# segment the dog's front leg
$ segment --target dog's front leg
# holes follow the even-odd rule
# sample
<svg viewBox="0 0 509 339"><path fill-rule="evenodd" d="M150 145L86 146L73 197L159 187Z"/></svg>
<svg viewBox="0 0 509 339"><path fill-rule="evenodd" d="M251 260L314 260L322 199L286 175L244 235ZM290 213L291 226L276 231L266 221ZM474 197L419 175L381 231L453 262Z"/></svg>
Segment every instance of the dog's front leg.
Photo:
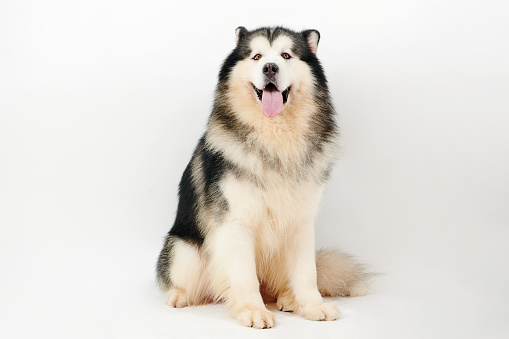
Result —
<svg viewBox="0 0 509 339"><path fill-rule="evenodd" d="M296 230L295 235L295 243L293 259L289 256L287 262L289 275L290 289L285 296L286 300L291 300L293 296L293 311L307 319L312 320L336 320L341 313L333 303L323 303L322 298L317 287L317 278L314 243L314 222L309 222Z"/></svg>
<svg viewBox="0 0 509 339"><path fill-rule="evenodd" d="M244 227L238 220L231 220L225 222L215 230L214 241L210 252L213 265L211 275L219 279L223 297L230 309L234 317L244 326L259 328L269 328L274 326L274 317L272 313L266 309L259 290L259 282L257 277L253 236L248 228Z"/></svg>

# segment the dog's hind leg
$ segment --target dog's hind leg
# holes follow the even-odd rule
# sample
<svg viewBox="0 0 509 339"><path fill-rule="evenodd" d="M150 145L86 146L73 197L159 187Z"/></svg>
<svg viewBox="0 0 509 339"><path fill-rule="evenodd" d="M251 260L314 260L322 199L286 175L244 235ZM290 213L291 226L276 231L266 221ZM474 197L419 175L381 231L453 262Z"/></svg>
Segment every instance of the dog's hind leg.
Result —
<svg viewBox="0 0 509 339"><path fill-rule="evenodd" d="M186 306L200 303L206 299L206 285L204 273L204 264L198 246L175 237L169 236L159 258L158 267L158 279L161 287L167 290L167 297L166 302L169 306L174 307L181 308Z"/></svg>

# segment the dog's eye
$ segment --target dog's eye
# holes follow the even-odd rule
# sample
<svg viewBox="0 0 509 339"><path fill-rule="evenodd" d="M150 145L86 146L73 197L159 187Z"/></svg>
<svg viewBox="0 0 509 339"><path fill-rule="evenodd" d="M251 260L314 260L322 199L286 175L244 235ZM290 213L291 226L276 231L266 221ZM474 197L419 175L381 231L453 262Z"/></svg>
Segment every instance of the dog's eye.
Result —
<svg viewBox="0 0 509 339"><path fill-rule="evenodd" d="M251 59L255 60L259 60L262 56L261 54L257 54Z"/></svg>
<svg viewBox="0 0 509 339"><path fill-rule="evenodd" d="M281 56L285 59L290 59L291 58L290 54L286 53L282 53Z"/></svg>

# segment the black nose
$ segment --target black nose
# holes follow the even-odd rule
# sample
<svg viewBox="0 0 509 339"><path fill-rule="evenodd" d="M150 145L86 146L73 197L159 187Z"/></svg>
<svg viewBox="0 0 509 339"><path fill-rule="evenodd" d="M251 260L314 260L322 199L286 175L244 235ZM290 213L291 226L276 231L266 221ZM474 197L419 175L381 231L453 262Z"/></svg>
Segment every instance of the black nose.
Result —
<svg viewBox="0 0 509 339"><path fill-rule="evenodd" d="M263 70L263 74L267 76L272 78L273 77L277 74L279 69L277 65L274 63L268 63L264 65Z"/></svg>

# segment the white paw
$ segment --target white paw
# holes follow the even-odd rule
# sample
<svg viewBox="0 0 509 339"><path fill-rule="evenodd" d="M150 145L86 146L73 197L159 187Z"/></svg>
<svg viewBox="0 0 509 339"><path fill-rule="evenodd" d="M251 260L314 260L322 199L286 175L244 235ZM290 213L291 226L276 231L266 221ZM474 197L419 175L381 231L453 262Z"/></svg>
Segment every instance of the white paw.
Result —
<svg viewBox="0 0 509 339"><path fill-rule="evenodd" d="M299 307L299 314L305 318L309 320L320 321L322 320L327 321L332 321L338 319L341 313L337 307L332 303L325 303L315 306Z"/></svg>
<svg viewBox="0 0 509 339"><path fill-rule="evenodd" d="M167 295L166 304L174 308L181 308L185 307L189 305L189 300L187 294L182 290L177 288L173 288L168 291Z"/></svg>
<svg viewBox="0 0 509 339"><path fill-rule="evenodd" d="M293 312L297 310L298 306L295 301L295 300L290 292L287 292L280 294L277 299L277 306L280 311L287 312Z"/></svg>
<svg viewBox="0 0 509 339"><path fill-rule="evenodd" d="M274 327L275 323L274 317L272 313L265 308L257 307L246 307L236 312L235 316L238 321L244 326L256 328L261 329L266 328L270 328Z"/></svg>

